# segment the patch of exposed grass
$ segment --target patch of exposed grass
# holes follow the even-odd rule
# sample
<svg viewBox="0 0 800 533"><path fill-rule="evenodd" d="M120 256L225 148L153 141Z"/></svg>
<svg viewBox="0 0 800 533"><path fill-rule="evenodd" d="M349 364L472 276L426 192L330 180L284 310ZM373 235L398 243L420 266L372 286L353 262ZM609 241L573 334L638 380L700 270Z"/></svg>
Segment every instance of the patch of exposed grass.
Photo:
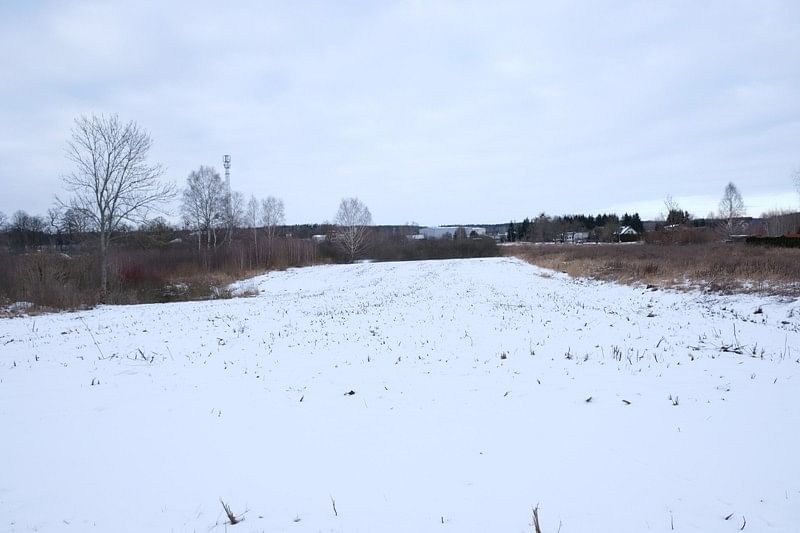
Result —
<svg viewBox="0 0 800 533"><path fill-rule="evenodd" d="M518 257L538 266L566 273L574 277L583 277L629 284L641 283L661 288L696 288L723 293L751 292L777 295L800 296L800 249L758 247L735 243L707 243L686 245L630 244L603 244L567 245L551 244L510 246L504 248L504 254Z"/></svg>

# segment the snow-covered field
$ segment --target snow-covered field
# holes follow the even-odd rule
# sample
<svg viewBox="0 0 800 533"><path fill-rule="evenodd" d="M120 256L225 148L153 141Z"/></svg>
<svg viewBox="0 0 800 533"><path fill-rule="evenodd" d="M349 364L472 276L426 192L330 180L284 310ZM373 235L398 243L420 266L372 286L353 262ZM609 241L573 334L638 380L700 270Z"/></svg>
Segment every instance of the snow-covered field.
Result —
<svg viewBox="0 0 800 533"><path fill-rule="evenodd" d="M539 504L542 532L740 531L800 532L800 302L747 296L727 297L664 292L570 279L510 258L316 267L269 274L250 282L261 290L258 297L219 301L100 308L86 312L1 320L0 331L0 531L142 531L531 532L531 507ZM226 526L220 497L245 521Z"/></svg>

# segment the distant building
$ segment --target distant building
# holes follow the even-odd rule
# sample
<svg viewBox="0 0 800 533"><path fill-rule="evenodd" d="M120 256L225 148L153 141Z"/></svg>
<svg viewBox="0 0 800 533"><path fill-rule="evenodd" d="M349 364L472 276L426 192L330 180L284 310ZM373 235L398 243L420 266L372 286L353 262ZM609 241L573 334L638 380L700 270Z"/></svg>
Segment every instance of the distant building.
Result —
<svg viewBox="0 0 800 533"><path fill-rule="evenodd" d="M317 235L312 235L311 238L314 242L323 242L327 240L327 235L321 234L315 234Z"/></svg>
<svg viewBox="0 0 800 533"><path fill-rule="evenodd" d="M769 225L767 220L761 218L743 217L738 220L737 227L738 233L749 236L764 236L769 234Z"/></svg>
<svg viewBox="0 0 800 533"><path fill-rule="evenodd" d="M482 227L476 227L468 226L464 228L468 237L472 238L473 237L481 237L486 236L486 229Z"/></svg>
<svg viewBox="0 0 800 533"><path fill-rule="evenodd" d="M589 238L589 232L566 232L559 234L556 240L561 243L578 244L587 242Z"/></svg>
<svg viewBox="0 0 800 533"><path fill-rule="evenodd" d="M463 228L465 231L467 236L486 236L486 229L482 227L460 226L441 226L439 227L423 227L419 228L419 235L422 235L424 239L432 239L453 238L459 228Z"/></svg>
<svg viewBox="0 0 800 533"><path fill-rule="evenodd" d="M419 234L423 236L424 239L434 239L451 238L455 232L455 228L445 227L424 227L419 229Z"/></svg>
<svg viewBox="0 0 800 533"><path fill-rule="evenodd" d="M615 235L629 235L634 236L638 235L638 232L630 226L621 226L615 231Z"/></svg>
<svg viewBox="0 0 800 533"><path fill-rule="evenodd" d="M634 242L639 240L639 233L634 229L630 226L623 225L625 226L621 226L615 230L614 235L618 242Z"/></svg>

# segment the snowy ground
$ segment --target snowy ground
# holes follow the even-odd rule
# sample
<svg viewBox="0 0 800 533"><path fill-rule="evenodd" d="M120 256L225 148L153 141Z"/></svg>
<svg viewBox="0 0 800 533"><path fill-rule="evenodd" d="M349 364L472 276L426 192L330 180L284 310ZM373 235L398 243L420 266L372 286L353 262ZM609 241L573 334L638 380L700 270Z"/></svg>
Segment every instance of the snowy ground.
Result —
<svg viewBox="0 0 800 533"><path fill-rule="evenodd" d="M270 274L252 281L262 291L259 297L221 301L99 308L89 312L0 320L0 531L142 531L531 532L531 506L539 504L543 532L740 531L800 532L800 302L747 296L727 297L662 292L570 279L509 258L317 267ZM219 497L246 520L227 526Z"/></svg>

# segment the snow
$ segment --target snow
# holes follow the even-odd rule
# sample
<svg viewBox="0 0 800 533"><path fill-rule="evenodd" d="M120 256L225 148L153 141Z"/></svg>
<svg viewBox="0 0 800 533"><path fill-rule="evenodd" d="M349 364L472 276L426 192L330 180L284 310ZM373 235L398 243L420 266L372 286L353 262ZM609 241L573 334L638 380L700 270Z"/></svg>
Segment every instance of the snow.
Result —
<svg viewBox="0 0 800 533"><path fill-rule="evenodd" d="M508 258L312 267L272 273L240 284L259 291L259 296L229 300L116 307L0 320L0 531L141 531L531 532L531 507L538 504L543 532L733 531L757 531L794 532L800 530L800 401L800 302L789 299L656 291L571 278ZM245 521L227 526L219 497Z"/></svg>

